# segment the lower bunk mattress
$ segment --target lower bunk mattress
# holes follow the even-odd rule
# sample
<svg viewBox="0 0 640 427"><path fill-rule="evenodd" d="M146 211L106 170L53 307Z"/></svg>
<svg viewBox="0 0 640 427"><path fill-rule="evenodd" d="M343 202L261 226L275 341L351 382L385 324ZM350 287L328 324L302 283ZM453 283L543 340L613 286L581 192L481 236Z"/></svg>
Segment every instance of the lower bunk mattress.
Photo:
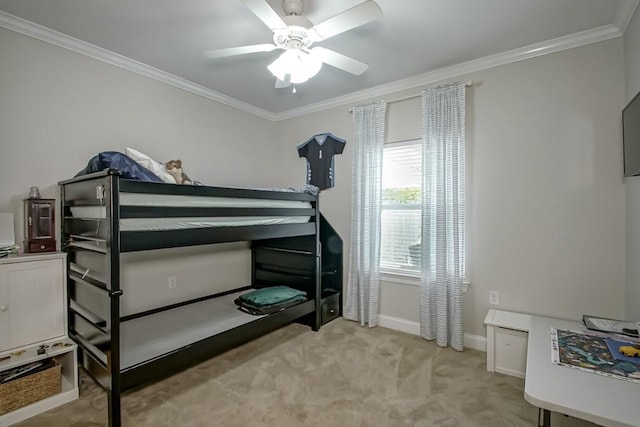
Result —
<svg viewBox="0 0 640 427"><path fill-rule="evenodd" d="M172 352L202 340L249 323L257 321L269 315L255 315L243 313L233 301L249 291L244 290L190 304L127 321L121 322L121 371L134 367L147 361Z"/></svg>

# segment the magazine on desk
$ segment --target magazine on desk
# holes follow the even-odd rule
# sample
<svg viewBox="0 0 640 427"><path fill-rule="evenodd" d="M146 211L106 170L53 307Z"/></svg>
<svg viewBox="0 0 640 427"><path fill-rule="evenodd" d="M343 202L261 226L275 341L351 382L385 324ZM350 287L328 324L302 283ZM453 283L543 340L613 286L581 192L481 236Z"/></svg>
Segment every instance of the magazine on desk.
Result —
<svg viewBox="0 0 640 427"><path fill-rule="evenodd" d="M587 329L601 332L621 334L634 337L638 337L639 335L637 326L635 323L621 320L611 319L587 315L583 315L583 321Z"/></svg>
<svg viewBox="0 0 640 427"><path fill-rule="evenodd" d="M636 344L635 340L623 341L615 340L602 333L590 333L583 331L562 330L551 327L551 362L554 364L616 379L640 384L640 361L635 358L620 357L618 354L620 345L627 345L632 346Z"/></svg>

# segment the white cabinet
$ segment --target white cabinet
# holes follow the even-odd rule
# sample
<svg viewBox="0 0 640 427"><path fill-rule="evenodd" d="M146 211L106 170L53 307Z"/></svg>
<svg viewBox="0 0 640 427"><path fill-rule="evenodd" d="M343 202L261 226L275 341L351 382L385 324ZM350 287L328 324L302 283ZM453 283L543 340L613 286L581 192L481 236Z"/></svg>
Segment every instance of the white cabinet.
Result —
<svg viewBox="0 0 640 427"><path fill-rule="evenodd" d="M45 340L66 335L65 324L66 317L65 272L65 261L64 254L49 254L45 255L28 255L17 257L0 259L0 352Z"/></svg>
<svg viewBox="0 0 640 427"><path fill-rule="evenodd" d="M15 423L78 398L77 347L67 336L66 253L47 253L0 258L0 372L51 357L62 365L61 384L61 392L0 416L0 427L8 426ZM37 351L42 345L45 353Z"/></svg>
<svg viewBox="0 0 640 427"><path fill-rule="evenodd" d="M528 333L523 331L514 330L500 327L496 327L495 332L494 351L495 371L501 373L521 378L525 378L527 349Z"/></svg>
<svg viewBox="0 0 640 427"><path fill-rule="evenodd" d="M487 327L487 370L491 372L497 372L521 378L525 376L529 324L531 319L531 315L519 313L490 309L485 319L485 323Z"/></svg>

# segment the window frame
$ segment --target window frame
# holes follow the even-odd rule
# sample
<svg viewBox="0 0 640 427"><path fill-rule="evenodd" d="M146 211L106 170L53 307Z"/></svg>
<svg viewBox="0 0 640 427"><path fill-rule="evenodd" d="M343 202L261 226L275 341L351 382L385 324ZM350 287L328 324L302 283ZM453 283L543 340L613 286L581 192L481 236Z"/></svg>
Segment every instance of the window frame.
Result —
<svg viewBox="0 0 640 427"><path fill-rule="evenodd" d="M420 268L412 269L397 267L391 267L382 263L382 252L379 266L379 270L382 277L394 282L413 285L419 285L421 273ZM421 137L413 139L398 141L389 141L384 143L383 151L389 147L399 147L416 146L420 147L423 141ZM395 209L381 203L381 215L384 210L394 211L409 210L418 210L420 213L422 208L422 202L414 204L397 204ZM384 177L384 167L382 173ZM382 226L382 217L381 219L381 228Z"/></svg>

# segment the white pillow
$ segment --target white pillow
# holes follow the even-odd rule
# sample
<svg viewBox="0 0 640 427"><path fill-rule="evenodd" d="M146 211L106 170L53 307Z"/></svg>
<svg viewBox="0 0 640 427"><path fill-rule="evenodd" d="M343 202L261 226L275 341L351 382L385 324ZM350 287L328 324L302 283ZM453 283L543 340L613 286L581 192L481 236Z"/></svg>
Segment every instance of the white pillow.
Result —
<svg viewBox="0 0 640 427"><path fill-rule="evenodd" d="M125 154L134 160L138 164L146 168L152 172L165 182L168 183L176 184L174 177L167 172L163 164L154 160L148 156L132 148L126 147L125 150Z"/></svg>

